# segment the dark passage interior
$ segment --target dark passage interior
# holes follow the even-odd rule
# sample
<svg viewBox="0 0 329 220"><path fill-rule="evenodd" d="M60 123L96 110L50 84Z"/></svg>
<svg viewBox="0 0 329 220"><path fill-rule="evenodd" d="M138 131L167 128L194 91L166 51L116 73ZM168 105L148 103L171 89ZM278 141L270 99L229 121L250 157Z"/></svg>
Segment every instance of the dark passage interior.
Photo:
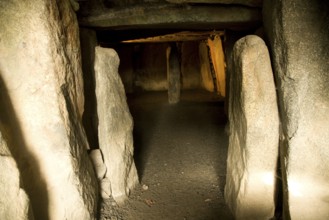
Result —
<svg viewBox="0 0 329 220"><path fill-rule="evenodd" d="M234 219L224 200L224 189L226 178L226 166L228 142L228 136L225 132L227 117L225 113L225 78L224 57L211 57L224 54L222 43L224 32L181 32L177 31L173 33L164 33L159 37L143 37L136 40L145 42L116 43L108 44L108 36L102 32L98 32L98 38L102 46L114 48L118 52L120 59L119 73L125 88L128 105L134 121L134 158L138 173L141 186L133 190L129 199L124 206L116 209L112 206L105 206L102 213L104 218L111 213L117 212L118 218L129 219ZM176 79L179 86L178 102L170 105L170 90L176 90L170 87L170 75L177 70L180 78ZM177 54L176 63L172 68L168 54L168 48L176 48ZM175 38L167 42L165 38L169 36Z"/></svg>
<svg viewBox="0 0 329 220"><path fill-rule="evenodd" d="M181 102L174 105L168 104L166 92L151 92L139 94L129 95L128 101L134 120L135 161L143 188L133 193L126 206L125 219L231 219L232 217L224 202L223 193L225 183L226 163L228 139L224 131L226 121L223 102L219 101L214 93L193 90L182 92Z"/></svg>

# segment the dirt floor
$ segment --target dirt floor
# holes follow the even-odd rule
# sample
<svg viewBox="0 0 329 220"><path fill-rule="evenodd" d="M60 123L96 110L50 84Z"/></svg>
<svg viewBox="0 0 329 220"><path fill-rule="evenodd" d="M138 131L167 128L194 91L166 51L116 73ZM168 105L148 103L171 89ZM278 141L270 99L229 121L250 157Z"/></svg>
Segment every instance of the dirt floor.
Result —
<svg viewBox="0 0 329 220"><path fill-rule="evenodd" d="M224 201L223 194L225 182L226 164L228 140L225 130L226 119L224 113L224 104L212 93L196 91L182 92L181 102L170 106L167 101L167 92L146 93L138 95L128 96L128 101L134 120L135 161L139 173L141 185L132 192L129 200L120 208L110 201L103 202L101 219L148 220L203 220L234 219Z"/></svg>

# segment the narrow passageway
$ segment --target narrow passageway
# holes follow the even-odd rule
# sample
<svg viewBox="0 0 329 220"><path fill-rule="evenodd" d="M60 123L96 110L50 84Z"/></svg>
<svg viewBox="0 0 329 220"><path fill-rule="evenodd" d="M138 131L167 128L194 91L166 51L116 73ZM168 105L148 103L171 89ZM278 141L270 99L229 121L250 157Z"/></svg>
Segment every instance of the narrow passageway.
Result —
<svg viewBox="0 0 329 220"><path fill-rule="evenodd" d="M137 187L124 207L122 215L123 219L139 220L166 219L170 220L181 219L207 220L214 219L233 219L224 201L223 194L225 179L228 138L224 130L226 121L223 102L219 102L214 94L202 91L183 91L180 103L173 105L168 104L166 92L157 92L129 95L128 101L134 122L135 159L142 187Z"/></svg>

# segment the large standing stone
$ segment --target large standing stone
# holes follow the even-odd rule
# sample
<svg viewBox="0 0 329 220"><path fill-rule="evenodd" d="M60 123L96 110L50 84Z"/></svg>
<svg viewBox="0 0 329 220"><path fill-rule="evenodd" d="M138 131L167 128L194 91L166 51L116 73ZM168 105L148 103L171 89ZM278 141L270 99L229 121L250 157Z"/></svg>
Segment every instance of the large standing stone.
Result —
<svg viewBox="0 0 329 220"><path fill-rule="evenodd" d="M279 122L276 95L269 54L266 46L262 39L256 36L247 36L236 42L233 53L234 63L234 69L230 78L230 88L229 113L230 133L227 166L227 176L225 190L225 198L236 219L258 219L260 220L269 219L274 216L275 181L276 167L278 155L279 131Z"/></svg>
<svg viewBox="0 0 329 220"><path fill-rule="evenodd" d="M96 178L87 152L88 144L81 123L84 101L80 57L80 49L76 17L69 1L59 0L54 1L42 0L27 1L13 0L0 1L0 93L2 97L1 101L0 116L2 121L8 129L8 137L12 154L16 161L27 193L31 202L35 219L94 219L96 215L98 195Z"/></svg>
<svg viewBox="0 0 329 220"><path fill-rule="evenodd" d="M329 219L329 142L329 117L328 113L329 107L329 14L329 2L317 0L312 1L304 0L299 1L287 0L264 0L264 27L272 50L274 71L278 85L278 92L280 111L282 123L282 138L280 144L280 157L283 181L284 219Z"/></svg>
<svg viewBox="0 0 329 220"><path fill-rule="evenodd" d="M95 69L97 109L99 124L98 130L99 140L99 146L103 153L105 163L107 167L107 171L105 178L109 179L113 198L119 203L123 202L128 195L130 191L138 182L138 178L136 168L133 159L133 139L132 135L133 123L126 100L124 88L118 72L119 62L119 58L116 52L112 49L96 47L95 56Z"/></svg>
<svg viewBox="0 0 329 220"><path fill-rule="evenodd" d="M5 219L30 220L34 219L29 199L25 191L22 189L21 184L20 174L15 161L11 154L6 141L3 136L1 130L0 132L0 187L0 218ZM1 123L0 126L1 129Z"/></svg>

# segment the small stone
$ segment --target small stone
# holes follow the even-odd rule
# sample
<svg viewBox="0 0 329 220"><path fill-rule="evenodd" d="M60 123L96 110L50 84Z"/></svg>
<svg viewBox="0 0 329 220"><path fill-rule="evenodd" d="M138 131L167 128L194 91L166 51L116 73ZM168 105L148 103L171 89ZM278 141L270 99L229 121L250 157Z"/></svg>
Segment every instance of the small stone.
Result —
<svg viewBox="0 0 329 220"><path fill-rule="evenodd" d="M147 185L143 184L142 189L146 191L146 189L147 191L149 187Z"/></svg>
<svg viewBox="0 0 329 220"><path fill-rule="evenodd" d="M97 177L99 180L103 179L106 173L106 165L104 163L101 150L99 149L93 149L89 154L90 157L94 167Z"/></svg>
<svg viewBox="0 0 329 220"><path fill-rule="evenodd" d="M211 199L206 199L205 202L211 202Z"/></svg>
<svg viewBox="0 0 329 220"><path fill-rule="evenodd" d="M108 199L112 195L111 188L111 183L109 179L107 178L105 178L100 181L100 189L101 195L103 199Z"/></svg>

